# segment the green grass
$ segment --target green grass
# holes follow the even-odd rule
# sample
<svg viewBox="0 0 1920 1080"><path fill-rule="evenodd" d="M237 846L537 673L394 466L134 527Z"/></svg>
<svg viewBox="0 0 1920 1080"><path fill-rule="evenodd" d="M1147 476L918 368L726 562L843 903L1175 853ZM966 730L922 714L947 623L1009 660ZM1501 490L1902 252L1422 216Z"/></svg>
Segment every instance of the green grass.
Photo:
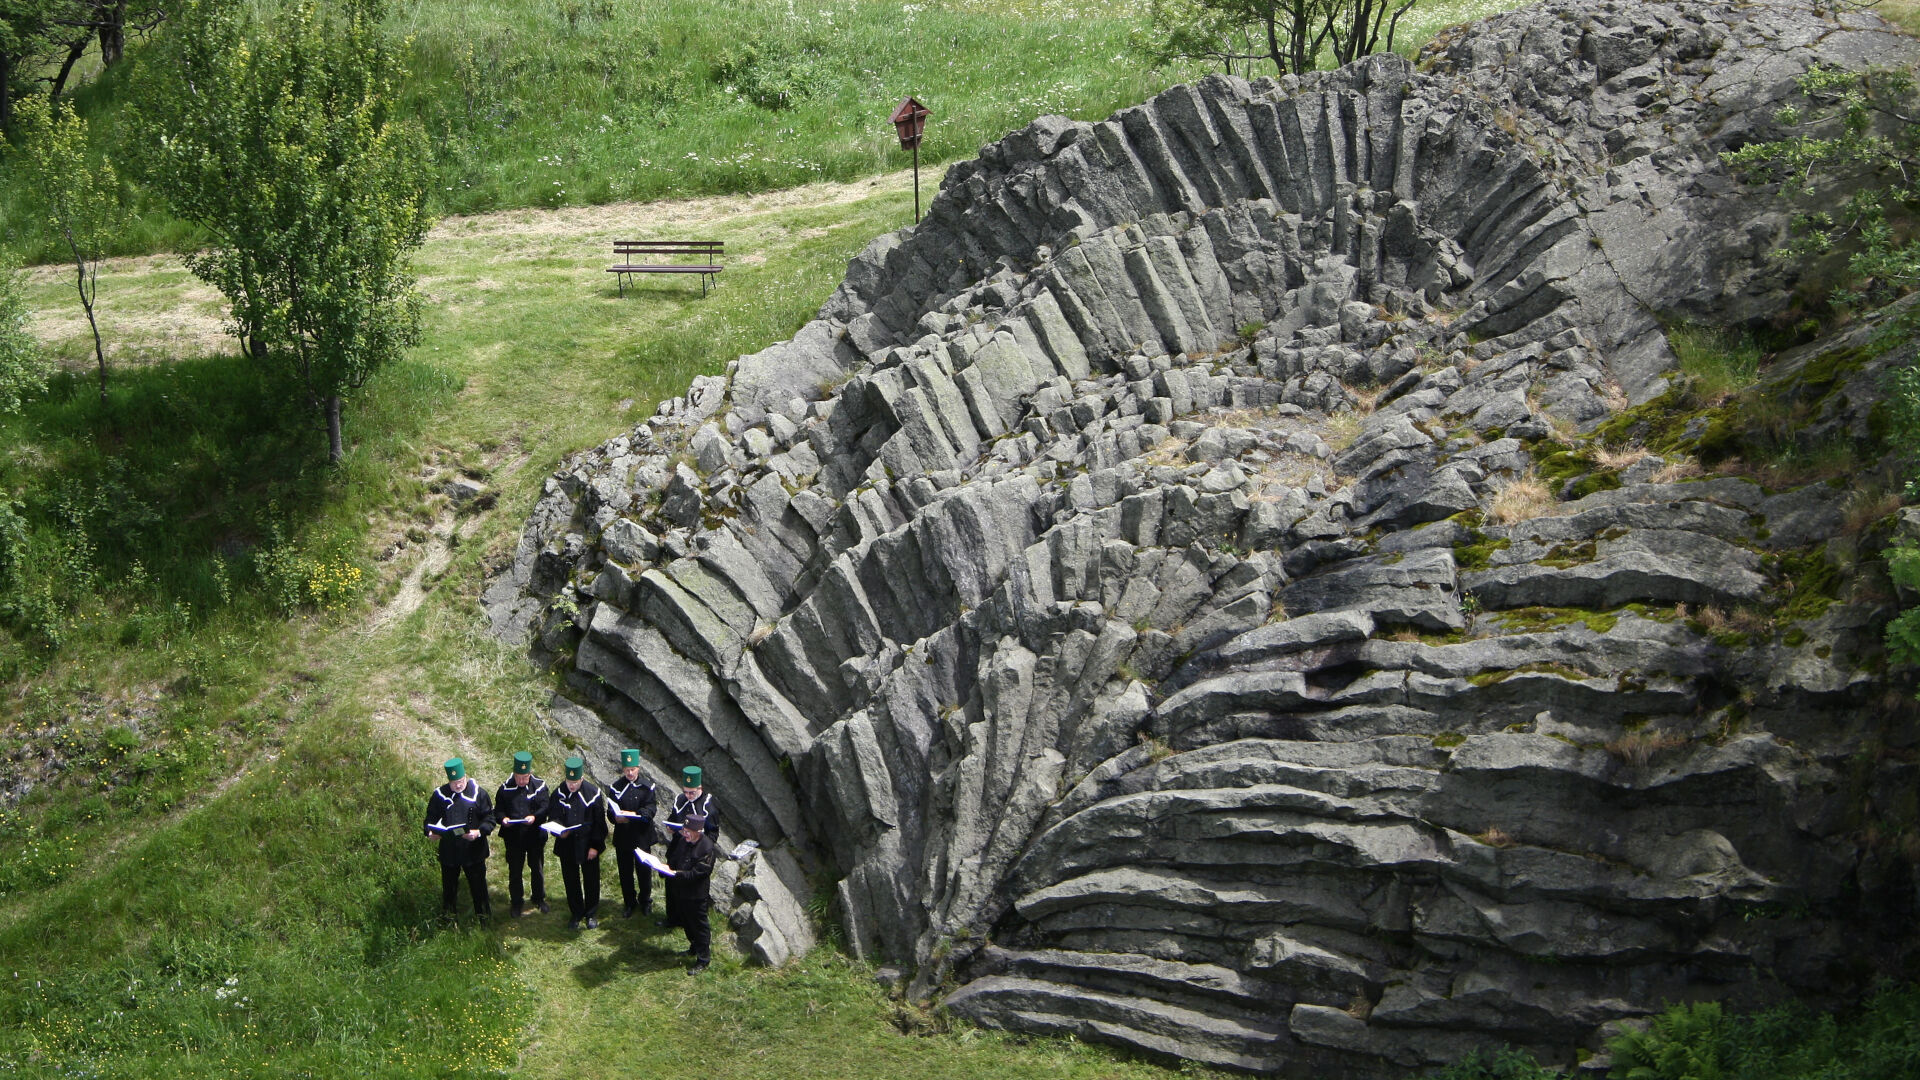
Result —
<svg viewBox="0 0 1920 1080"><path fill-rule="evenodd" d="M1020 4L811 0L796 6L757 0L402 0L393 7L392 30L411 40L406 105L430 134L439 209L451 213L761 191L890 172L910 163L886 119L898 100L912 93L934 110L920 153L923 165L960 160L1044 112L1098 119L1198 71L1156 71L1127 42L1143 18L1144 3L1099 4L1057 0ZM120 155L135 46L128 62L78 90L74 98L98 129L95 141L103 153ZM31 194L0 177L0 243L22 249L30 262L57 261L59 248L37 224ZM138 212L115 248L127 254L176 248L194 237L134 187L126 195Z"/></svg>
<svg viewBox="0 0 1920 1080"><path fill-rule="evenodd" d="M1674 1006L1654 1018L1647 1029L1618 1036L1609 1044L1614 1058L1608 1076L1644 1080L1900 1080L1920 1074L1920 986L1882 985L1861 1008L1842 1014L1819 1013L1794 1003L1747 1015L1729 1014L1715 1001ZM1542 1067L1527 1053L1511 1048L1475 1056L1429 1075L1434 1080L1546 1080L1562 1073Z"/></svg>
<svg viewBox="0 0 1920 1080"><path fill-rule="evenodd" d="M1130 40L1147 25L1145 0L1098 3L1087 0L810 0L792 5L758 0L398 0L392 30L411 40L406 108L422 120L430 137L438 208L449 213L751 192L869 176L908 165L886 116L903 96L917 95L933 112L920 153L923 165L960 161L1044 112L1096 120L1206 69L1156 70ZM92 124L99 151L119 158L127 135L125 106L142 50L137 40L124 63L78 87L71 97ZM28 262L58 262L63 253L39 222L34 202L0 158L0 244L22 251ZM130 222L113 243L117 255L178 250L201 238L129 183ZM1512 0L1427 0L1405 18L1396 46L1410 55L1440 28L1515 6Z"/></svg>
<svg viewBox="0 0 1920 1080"><path fill-rule="evenodd" d="M1757 381L1762 357L1761 347L1749 336L1726 330L1700 327L1684 326L1670 331L1668 340L1694 396L1702 402L1716 403L1751 386Z"/></svg>

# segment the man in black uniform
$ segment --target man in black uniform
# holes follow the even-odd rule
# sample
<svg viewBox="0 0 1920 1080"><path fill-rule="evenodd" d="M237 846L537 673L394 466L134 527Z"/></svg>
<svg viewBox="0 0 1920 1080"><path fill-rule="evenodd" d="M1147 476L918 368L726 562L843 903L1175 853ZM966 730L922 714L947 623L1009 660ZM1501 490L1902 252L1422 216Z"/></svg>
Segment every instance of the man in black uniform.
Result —
<svg viewBox="0 0 1920 1080"><path fill-rule="evenodd" d="M705 827L703 831L713 843L717 844L719 831L719 811L711 794L705 792L703 786L703 773L700 766L692 765L682 769L682 792L675 797L665 825L670 829L680 829L689 815L698 815L704 819ZM671 928L678 925L674 909L669 905L666 917L657 924L663 928Z"/></svg>
<svg viewBox="0 0 1920 1080"><path fill-rule="evenodd" d="M533 902L541 913L549 912L544 883L544 863L548 834L539 827L547 812L550 793L543 780L532 774L532 755L523 751L514 754L511 778L500 786L494 797L494 805L509 864L511 916L517 919L523 915L523 868L530 868Z"/></svg>
<svg viewBox="0 0 1920 1080"><path fill-rule="evenodd" d="M694 959L689 974L706 969L710 962L710 925L708 915L711 906L710 883L716 856L714 841L705 831L706 822L700 815L688 815L668 844L667 863L675 875L667 879L665 889L669 918L686 932L689 945L687 952Z"/></svg>
<svg viewBox="0 0 1920 1080"><path fill-rule="evenodd" d="M654 820L657 804L656 785L641 779L640 752L636 749L623 749L621 753L622 777L609 788L607 795L608 814L613 826L612 833L624 902L623 917L631 919L637 907L642 913L650 913L652 908L652 871L635 858L635 848L652 848L658 841Z"/></svg>
<svg viewBox="0 0 1920 1080"><path fill-rule="evenodd" d="M485 862L489 853L487 838L495 828L492 804L486 792L466 776L462 759L456 757L445 762L444 767L449 782L435 790L428 800L423 831L428 838L438 837L438 854L442 876L442 914L454 916L460 875L466 875L475 914L483 918L491 915L485 878Z"/></svg>
<svg viewBox="0 0 1920 1080"><path fill-rule="evenodd" d="M683 768L682 792L675 797L667 824L671 828L679 827L688 814L695 814L705 819L705 832L717 844L720 831L720 811L712 795L703 789L703 773L700 766L694 765Z"/></svg>
<svg viewBox="0 0 1920 1080"><path fill-rule="evenodd" d="M606 844L606 818L600 806L602 795L596 786L583 779L584 760L577 756L566 760L566 781L550 800L548 814L549 832L555 836L555 850L559 857L571 915L569 929L578 930L583 919L589 929L597 928L597 910L600 897L600 865L597 860Z"/></svg>

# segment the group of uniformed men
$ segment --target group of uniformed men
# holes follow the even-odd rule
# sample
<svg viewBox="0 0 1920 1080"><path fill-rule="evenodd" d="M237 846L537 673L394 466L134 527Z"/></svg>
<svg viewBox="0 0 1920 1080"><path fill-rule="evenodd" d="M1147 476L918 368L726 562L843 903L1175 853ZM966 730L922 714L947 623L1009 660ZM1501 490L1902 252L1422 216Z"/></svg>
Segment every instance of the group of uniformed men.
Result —
<svg viewBox="0 0 1920 1080"><path fill-rule="evenodd" d="M622 750L620 778L605 791L584 778L585 761L576 755L565 760L566 780L554 790L533 774L531 753L515 753L511 775L491 796L466 774L463 759L453 758L443 764L448 780L429 796L423 832L439 841L443 914L454 914L460 876L465 875L476 915L491 916L485 871L490 836L497 827L506 845L512 918L524 916L523 871L531 878L532 902L541 914L548 912L543 861L550 835L559 860L570 914L569 930L598 927L601 855L607 847L609 823L624 901L624 917L652 913L652 869L635 854L637 849L651 850L658 842L656 785L642 778L639 750ZM710 963L709 892L720 813L697 765L682 770L682 786L662 824L672 833L667 841L666 918L659 925L684 929L696 972Z"/></svg>

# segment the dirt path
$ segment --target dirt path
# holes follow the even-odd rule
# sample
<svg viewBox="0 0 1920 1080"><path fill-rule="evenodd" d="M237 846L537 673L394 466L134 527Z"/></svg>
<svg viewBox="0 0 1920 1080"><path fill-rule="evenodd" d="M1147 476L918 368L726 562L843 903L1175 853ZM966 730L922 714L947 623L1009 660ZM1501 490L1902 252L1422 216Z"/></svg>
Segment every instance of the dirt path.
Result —
<svg viewBox="0 0 1920 1080"><path fill-rule="evenodd" d="M824 182L766 193L548 209L525 209L446 217L437 223L424 244L421 262L435 261L436 248L481 239L499 239L499 254L549 254L557 242L579 241L579 258L587 264L610 259L606 246L615 238L660 236L687 237L690 231L767 213L849 203L912 186L910 171L845 182ZM154 362L181 355L220 353L235 347L224 327L225 307L218 293L187 273L175 255L153 255L105 260L100 271L99 319L110 363ZM72 267L46 264L25 271L32 313L29 326L35 337L71 363L91 364L91 333L71 292ZM936 166L925 171L921 190L930 197L945 170ZM759 260L746 252L734 260L749 263Z"/></svg>

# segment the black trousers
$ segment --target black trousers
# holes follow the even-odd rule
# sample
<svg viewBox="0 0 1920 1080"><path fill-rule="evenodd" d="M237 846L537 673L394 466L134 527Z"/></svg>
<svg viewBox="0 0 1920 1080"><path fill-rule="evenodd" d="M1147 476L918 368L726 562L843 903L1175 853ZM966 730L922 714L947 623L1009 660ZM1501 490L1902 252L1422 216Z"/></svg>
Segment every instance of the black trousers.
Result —
<svg viewBox="0 0 1920 1080"><path fill-rule="evenodd" d="M530 869L533 905L545 903L544 860L547 844L547 834L537 829L528 829L532 837L518 837L503 829L510 878L509 882L510 902L515 910L522 908L525 895L523 888L523 869Z"/></svg>
<svg viewBox="0 0 1920 1080"><path fill-rule="evenodd" d="M459 864L442 864L442 910L450 914L455 911L460 877L464 871L467 879L474 912L481 915L490 914L485 872L487 863L483 860Z"/></svg>
<svg viewBox="0 0 1920 1080"><path fill-rule="evenodd" d="M711 906L710 877L668 880L666 890L669 923L685 930L690 952L696 959L710 959L711 929L708 916Z"/></svg>
<svg viewBox="0 0 1920 1080"><path fill-rule="evenodd" d="M593 859L575 858L562 851L559 857L571 918L577 920L596 917L600 899L601 883L600 861Z"/></svg>
<svg viewBox="0 0 1920 1080"><path fill-rule="evenodd" d="M632 851L638 844L617 843L616 849L618 870L624 903L629 906L637 906L643 914L652 910L652 885L653 871L639 862Z"/></svg>

